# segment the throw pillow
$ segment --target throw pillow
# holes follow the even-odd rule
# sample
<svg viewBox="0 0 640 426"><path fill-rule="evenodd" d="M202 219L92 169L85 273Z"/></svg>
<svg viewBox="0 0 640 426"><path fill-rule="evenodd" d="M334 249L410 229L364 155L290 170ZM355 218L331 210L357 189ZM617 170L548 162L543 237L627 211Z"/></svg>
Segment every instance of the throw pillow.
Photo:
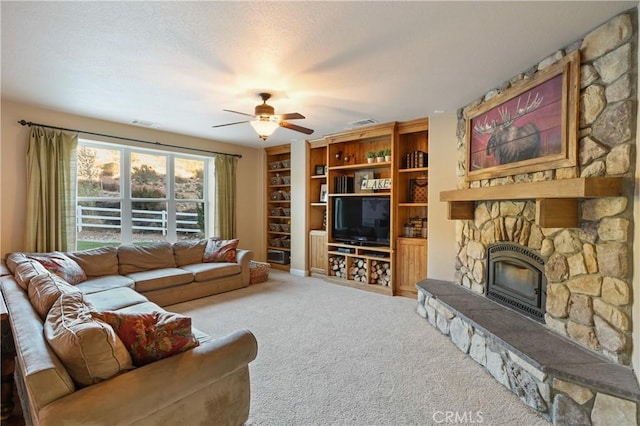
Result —
<svg viewBox="0 0 640 426"><path fill-rule="evenodd" d="M238 239L222 240L208 239L207 242L203 257L203 262L207 263L212 262L236 262L237 248L239 241Z"/></svg>
<svg viewBox="0 0 640 426"><path fill-rule="evenodd" d="M32 254L28 254L27 257L37 261L43 265L48 271L58 276L70 284L74 285L86 281L87 277L85 273L76 262L61 252L52 252L54 253Z"/></svg>
<svg viewBox="0 0 640 426"><path fill-rule="evenodd" d="M37 276L31 280L28 289L28 296L32 305L44 321L51 307L61 295L74 292L79 292L80 290L64 281L56 275L49 273Z"/></svg>
<svg viewBox="0 0 640 426"><path fill-rule="evenodd" d="M60 359L71 376L78 385L90 385L110 378L125 370L133 368L131 357L122 342L111 327L103 322L92 318L90 313L94 308L80 291L61 295L54 303L47 316L44 325L44 334L48 343Z"/></svg>
<svg viewBox="0 0 640 426"><path fill-rule="evenodd" d="M135 366L142 366L193 348L200 344L192 332L191 323L191 318L177 314L168 312L135 313L111 311L103 311L101 312L92 312L92 316L111 325L128 350Z"/></svg>

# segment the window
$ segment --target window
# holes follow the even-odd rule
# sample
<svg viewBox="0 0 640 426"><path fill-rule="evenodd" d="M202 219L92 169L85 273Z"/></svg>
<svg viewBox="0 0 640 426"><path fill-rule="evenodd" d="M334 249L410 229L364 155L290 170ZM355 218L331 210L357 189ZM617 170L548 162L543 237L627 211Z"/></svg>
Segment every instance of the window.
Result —
<svg viewBox="0 0 640 426"><path fill-rule="evenodd" d="M79 140L77 155L77 246L79 250L107 245L200 239L207 235L207 210L208 203L206 186L211 161L205 157L126 147L83 140Z"/></svg>

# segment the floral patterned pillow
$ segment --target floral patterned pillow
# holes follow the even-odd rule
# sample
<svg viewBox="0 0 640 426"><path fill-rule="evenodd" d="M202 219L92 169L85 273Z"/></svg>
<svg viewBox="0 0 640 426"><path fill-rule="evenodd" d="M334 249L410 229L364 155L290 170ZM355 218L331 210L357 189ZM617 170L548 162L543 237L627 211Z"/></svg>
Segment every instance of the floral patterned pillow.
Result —
<svg viewBox="0 0 640 426"><path fill-rule="evenodd" d="M239 241L238 239L224 240L208 239L207 242L203 257L203 262L207 263L212 262L236 262L237 248Z"/></svg>
<svg viewBox="0 0 640 426"><path fill-rule="evenodd" d="M124 344L131 356L134 365L139 367L193 348L198 346L199 342L193 334L191 326L191 318L170 312L130 313L109 311L95 312L91 312L92 317L105 322L111 326Z"/></svg>
<svg viewBox="0 0 640 426"><path fill-rule="evenodd" d="M73 260L61 252L52 252L54 253L38 254L27 254L28 258L35 260L42 264L48 271L56 275L64 280L68 283L73 285L78 284L87 280L87 277L83 269Z"/></svg>

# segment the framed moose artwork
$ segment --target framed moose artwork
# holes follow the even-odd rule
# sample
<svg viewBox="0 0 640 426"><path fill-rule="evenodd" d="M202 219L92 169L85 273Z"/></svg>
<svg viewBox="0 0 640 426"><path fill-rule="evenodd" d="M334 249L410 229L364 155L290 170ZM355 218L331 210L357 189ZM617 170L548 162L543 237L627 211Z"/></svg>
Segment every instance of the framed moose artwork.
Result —
<svg viewBox="0 0 640 426"><path fill-rule="evenodd" d="M466 112L466 138L467 156L466 179L470 181L566 167L575 167L577 162L578 102L579 102L580 68L579 52L575 51L557 63L537 73L530 79L524 80L508 89L486 102Z"/></svg>

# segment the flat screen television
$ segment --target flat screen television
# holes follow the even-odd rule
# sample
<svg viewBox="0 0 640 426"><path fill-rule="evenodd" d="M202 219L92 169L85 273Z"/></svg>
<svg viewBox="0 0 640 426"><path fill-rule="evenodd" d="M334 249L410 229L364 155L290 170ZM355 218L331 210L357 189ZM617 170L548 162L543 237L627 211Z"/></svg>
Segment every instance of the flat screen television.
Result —
<svg viewBox="0 0 640 426"><path fill-rule="evenodd" d="M390 197L361 197L357 196L343 197L332 197L333 216L331 234L333 240L363 245L380 246L388 246L390 242Z"/></svg>

